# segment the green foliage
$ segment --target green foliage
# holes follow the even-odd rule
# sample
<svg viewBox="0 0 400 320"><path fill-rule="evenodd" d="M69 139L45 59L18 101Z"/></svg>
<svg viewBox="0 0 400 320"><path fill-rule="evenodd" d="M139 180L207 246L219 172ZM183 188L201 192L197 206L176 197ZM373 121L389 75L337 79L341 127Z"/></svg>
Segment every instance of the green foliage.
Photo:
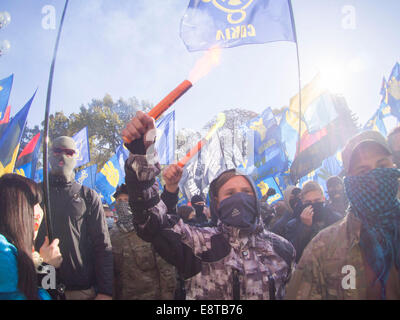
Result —
<svg viewBox="0 0 400 320"><path fill-rule="evenodd" d="M152 106L149 102L145 101L139 102L135 97L131 98L126 101L121 98L115 102L109 94L106 94L103 99L94 99L86 106L82 105L78 113L73 113L68 116L61 111L57 111L49 116L49 134L50 142L60 136L72 136L87 126L88 130L91 162L76 170L79 170L94 164L98 164L99 171L103 166L115 152L116 148L121 144L121 132L127 123L135 114L137 110L143 110L148 111ZM37 125L33 129L26 126L22 140L21 151L24 147L40 129ZM43 132L44 120L41 125L41 132Z"/></svg>

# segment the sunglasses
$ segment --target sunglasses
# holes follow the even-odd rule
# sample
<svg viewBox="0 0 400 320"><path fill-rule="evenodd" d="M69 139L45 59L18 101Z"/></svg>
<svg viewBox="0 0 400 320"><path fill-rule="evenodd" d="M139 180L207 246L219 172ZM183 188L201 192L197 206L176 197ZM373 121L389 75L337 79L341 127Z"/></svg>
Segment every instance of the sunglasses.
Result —
<svg viewBox="0 0 400 320"><path fill-rule="evenodd" d="M63 153L70 157L71 157L75 154L75 150L71 149L55 148L53 149L53 153L58 155L59 154Z"/></svg>

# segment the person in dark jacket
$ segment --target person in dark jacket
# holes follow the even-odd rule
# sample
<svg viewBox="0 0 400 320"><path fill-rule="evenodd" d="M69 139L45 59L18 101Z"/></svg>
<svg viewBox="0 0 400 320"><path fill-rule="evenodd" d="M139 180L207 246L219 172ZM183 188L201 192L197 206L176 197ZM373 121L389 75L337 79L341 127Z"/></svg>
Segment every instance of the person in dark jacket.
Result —
<svg viewBox="0 0 400 320"><path fill-rule="evenodd" d="M294 210L301 204L300 195L301 189L297 187L293 186L288 186L284 193L283 192L284 200L283 202L279 204L280 206L279 212L280 211L284 214L273 224L271 228L271 232L273 232L287 239L286 229L289 221L294 218Z"/></svg>
<svg viewBox="0 0 400 320"><path fill-rule="evenodd" d="M49 160L51 168L49 176L50 194L50 210L49 215L51 216L53 236L60 239L60 251L64 258L59 270L59 279L66 287L65 295L67 299L75 300L104 299L111 299L113 291L113 264L112 249L108 230L102 204L99 195L93 190L77 183L74 179L74 168L76 164L76 145L73 139L62 135L54 140L50 149ZM43 223L40 227L35 247L40 248L46 235L46 229Z"/></svg>
<svg viewBox="0 0 400 320"><path fill-rule="evenodd" d="M337 213L333 212L325 206L325 198L321 187L316 181L308 181L303 187L300 194L300 198L303 205L301 206L297 206L294 212L295 218L289 221L287 225L287 239L292 243L296 250L296 262L299 261L303 251L312 238L318 234L318 232L341 219L342 217Z"/></svg>
<svg viewBox="0 0 400 320"><path fill-rule="evenodd" d="M116 225L117 227L112 229L110 233L114 258L114 294L113 298L116 300L173 300L176 287L176 272L175 268L160 257L155 251L151 243L145 242L138 236L133 224L131 210L129 206L129 199L128 190L126 184L123 184L118 187L114 197L116 200L116 208L120 218Z"/></svg>
<svg viewBox="0 0 400 320"><path fill-rule="evenodd" d="M261 217L263 221L264 225L267 230L269 230L271 226L271 222L272 222L275 216L275 211L273 206L268 203L268 198L276 194L276 190L273 188L269 188L265 195L259 200L260 204L261 213Z"/></svg>
<svg viewBox="0 0 400 320"><path fill-rule="evenodd" d="M153 244L160 255L164 255L167 261L175 265L185 279L187 299L282 299L285 293L285 286L291 275L295 256L294 248L288 241L264 229L260 216L259 204L256 194L256 188L251 178L234 169L225 171L211 183L209 192L210 209L218 218L217 227L200 228L188 225L176 216L168 215L166 206L160 199L158 193L158 185L155 178L160 172L160 166L154 146L154 134L151 140L148 136L154 133L154 120L139 110L122 132L125 138L132 141L127 146L131 153L125 164L126 180L135 228L141 238ZM182 169L177 165L172 165L171 173L177 185L182 175Z"/></svg>
<svg viewBox="0 0 400 320"><path fill-rule="evenodd" d="M326 183L327 190L329 197L329 201L327 202L327 206L330 210L335 212L339 214L344 217L349 204L347 197L345 193L343 180L338 176L333 176L329 178Z"/></svg>
<svg viewBox="0 0 400 320"><path fill-rule="evenodd" d="M185 205L183 205L179 207L177 211L179 217L181 217L184 222L189 224L193 225L196 223L195 218L195 213L196 215L195 209L191 206Z"/></svg>
<svg viewBox="0 0 400 320"><path fill-rule="evenodd" d="M195 222L201 224L208 224L208 220L204 212L205 210L205 200L203 196L201 195L194 195L191 199L191 204L192 206L195 210Z"/></svg>

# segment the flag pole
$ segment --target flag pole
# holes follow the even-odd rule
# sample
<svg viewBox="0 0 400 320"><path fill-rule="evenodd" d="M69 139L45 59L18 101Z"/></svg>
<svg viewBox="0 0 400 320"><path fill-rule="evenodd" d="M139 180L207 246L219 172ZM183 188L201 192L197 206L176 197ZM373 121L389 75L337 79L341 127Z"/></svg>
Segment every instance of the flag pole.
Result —
<svg viewBox="0 0 400 320"><path fill-rule="evenodd" d="M298 93L299 101L299 126L298 135L297 152L300 153L301 141L301 130L302 110L302 100L301 93L302 89L301 82L301 73L300 66L299 49L296 28L291 0L288 0L289 8L291 14L291 18L294 37L295 42L296 46L297 68L298 74L298 79L299 95Z"/></svg>
<svg viewBox="0 0 400 320"><path fill-rule="evenodd" d="M69 0L66 0L65 3L57 36L50 70L49 77L47 93L46 103L44 124L44 128L43 151L43 187L45 203L46 210L45 211L45 218L48 238L51 243L53 236L52 223L51 219L50 208L49 185L48 168L48 143L49 139L48 135L49 129L49 117L51 96L53 79L55 64L61 33L65 15Z"/></svg>

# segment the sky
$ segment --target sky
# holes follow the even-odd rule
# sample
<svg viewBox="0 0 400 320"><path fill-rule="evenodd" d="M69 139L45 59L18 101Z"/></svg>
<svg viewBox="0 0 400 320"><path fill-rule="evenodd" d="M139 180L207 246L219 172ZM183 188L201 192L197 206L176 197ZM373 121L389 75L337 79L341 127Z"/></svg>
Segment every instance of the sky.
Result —
<svg viewBox="0 0 400 320"><path fill-rule="evenodd" d="M70 0L65 20L56 63L51 101L51 113L62 110L66 115L79 111L80 106L88 104L93 98L101 99L108 93L114 99L135 97L155 104L186 78L197 60L204 52L188 52L179 35L180 23L190 0ZM292 0L299 48L301 79L303 85L310 81L319 71L329 75L332 91L343 94L350 108L358 117L361 125L365 124L379 106L381 85L383 76L388 77L396 61L400 61L400 0L306 0ZM223 49L220 64L198 82L175 104L177 128L190 128L198 130L219 112L231 108L244 108L260 113L268 107L277 108L288 105L290 98L298 93L296 47L293 42L276 42ZM11 23L0 31L0 41L7 39L11 45L10 51L0 57L0 80L14 73L14 82L10 98L12 117L38 89L28 120L28 125L32 126L43 122L50 65L58 28L64 4L63 0L0 0L0 11L8 11L11 16ZM48 6L55 9L55 30L49 21Z"/></svg>

